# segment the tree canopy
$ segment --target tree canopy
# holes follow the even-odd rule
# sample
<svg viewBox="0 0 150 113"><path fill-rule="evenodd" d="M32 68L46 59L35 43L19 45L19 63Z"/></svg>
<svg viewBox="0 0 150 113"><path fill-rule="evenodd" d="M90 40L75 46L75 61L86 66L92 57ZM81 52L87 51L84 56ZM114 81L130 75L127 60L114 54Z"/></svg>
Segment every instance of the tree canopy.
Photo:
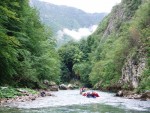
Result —
<svg viewBox="0 0 150 113"><path fill-rule="evenodd" d="M20 86L35 87L40 86L41 81L46 79L48 80L52 80L58 82L60 81L60 66L59 57L55 49L55 40L53 39L51 31L42 24L38 15L37 11L29 6L29 1L27 0L17 1L19 0L2 0L0 3L0 58L0 85L9 85Z"/></svg>

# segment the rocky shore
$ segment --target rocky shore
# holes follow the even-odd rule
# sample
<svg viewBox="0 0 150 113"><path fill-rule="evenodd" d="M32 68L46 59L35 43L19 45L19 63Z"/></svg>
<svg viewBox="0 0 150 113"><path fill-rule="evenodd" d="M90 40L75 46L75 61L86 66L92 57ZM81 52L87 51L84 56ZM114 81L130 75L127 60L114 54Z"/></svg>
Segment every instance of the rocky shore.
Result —
<svg viewBox="0 0 150 113"><path fill-rule="evenodd" d="M143 93L138 94L132 91L122 90L121 90L117 92L115 96L128 98L129 99L139 99L143 101L150 100L150 91L147 91Z"/></svg>
<svg viewBox="0 0 150 113"><path fill-rule="evenodd" d="M0 105L2 105L6 103L21 102L29 101L33 101L37 99L35 98L50 96L56 96L51 93L52 91L67 90L71 90L77 88L77 86L72 84L67 84L69 85L62 84L58 85L54 82L51 81L50 83L48 80L45 80L44 83L45 84L47 88L43 90L42 89L36 90L35 89L36 94L35 92L34 94L25 89L17 88L16 87L16 91L20 93L20 96L17 96L17 95L13 97L9 98L0 98ZM3 89L9 88L7 87L0 87Z"/></svg>
<svg viewBox="0 0 150 113"><path fill-rule="evenodd" d="M56 96L50 93L52 92L48 91L38 91L38 93L36 94L31 94L27 92L22 92L24 91L20 92L24 95L22 96L17 96L13 98L1 98L0 101L0 105L2 105L6 103L19 102L32 101L36 100L36 98L41 97L52 96ZM43 94L44 92L44 96Z"/></svg>

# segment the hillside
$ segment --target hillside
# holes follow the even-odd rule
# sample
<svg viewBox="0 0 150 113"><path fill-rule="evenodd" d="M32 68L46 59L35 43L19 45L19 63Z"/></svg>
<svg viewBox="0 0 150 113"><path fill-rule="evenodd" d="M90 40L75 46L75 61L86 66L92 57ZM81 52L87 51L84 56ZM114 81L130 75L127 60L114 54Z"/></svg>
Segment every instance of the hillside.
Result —
<svg viewBox="0 0 150 113"><path fill-rule="evenodd" d="M117 89L121 88L126 89L137 89L137 91L142 90L142 91L150 89L150 81L149 52L150 42L149 38L150 34L149 35L150 25L150 8L147 6L150 5L150 2L146 0L122 0L121 4L117 6L114 7L112 11L100 24L98 29L97 30L91 37L93 37L95 41L94 46L99 40L99 42L95 48L92 49L96 50L94 54L93 53L94 56L92 60L95 62L89 77L92 82L93 85L97 88L105 88L110 89L111 87Z"/></svg>
<svg viewBox="0 0 150 113"><path fill-rule="evenodd" d="M63 61L65 65L62 69L65 74L68 70L68 76L70 77L79 78L84 85L88 86L92 86L96 89L108 90L112 90L114 91L122 89L129 90L134 90L138 92L142 92L150 89L150 14L150 1L146 0L123 0L120 4L114 7L109 15L105 17L99 25L96 31L90 36L86 40L82 40L77 44L73 43L69 43L61 48L59 50L59 55L63 57Z"/></svg>
<svg viewBox="0 0 150 113"><path fill-rule="evenodd" d="M79 32L77 31L81 28L85 28L89 29L89 33L90 31L91 33L90 28L91 27L95 25L99 25L97 24L108 14L104 13L96 13L90 14L92 13L87 13L79 9L78 9L71 7L60 5L56 5L41 1L37 0L30 0L30 2L31 6L35 7L39 12L39 13L41 20L45 25L50 27L53 32L55 37L57 40L57 47L59 47L64 44L70 41L75 39L77 37L73 37L67 33L64 32L64 28L65 29L69 30L69 33L73 31L74 32ZM82 38L81 36L80 38Z"/></svg>
<svg viewBox="0 0 150 113"><path fill-rule="evenodd" d="M43 23L49 26L56 32L63 29L63 28L74 29L78 29L84 27L88 27L93 25L97 25L103 18L106 14L107 13L95 13L93 14L84 12L84 11L75 8L64 6L51 4L46 2L44 2L37 0L31 0L30 3L31 5L35 7L39 10L41 19Z"/></svg>

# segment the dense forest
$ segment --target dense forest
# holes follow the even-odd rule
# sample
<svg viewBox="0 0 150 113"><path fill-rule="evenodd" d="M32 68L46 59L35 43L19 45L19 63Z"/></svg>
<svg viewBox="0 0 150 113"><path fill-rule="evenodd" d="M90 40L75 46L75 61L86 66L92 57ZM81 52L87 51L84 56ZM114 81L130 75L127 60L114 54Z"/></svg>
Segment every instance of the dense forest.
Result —
<svg viewBox="0 0 150 113"><path fill-rule="evenodd" d="M117 6L113 7L112 12L105 17L99 25L96 31L86 39L76 42L71 41L57 50L55 48L57 42L53 38L51 30L43 25L40 21L37 11L29 6L28 0L16 1L18 0L2 0L0 3L0 73L0 85L3 86L25 87L36 88L42 88L43 84L41 83L45 80L54 81L57 83L75 81L80 81L82 85L99 89L107 90L113 88L131 89L135 89L139 92L147 90L150 90L150 6L150 0L124 0Z"/></svg>
<svg viewBox="0 0 150 113"><path fill-rule="evenodd" d="M0 85L7 86L9 86L8 85L17 87L18 86L35 88L36 87L42 87L42 81L46 79L48 80L52 80L56 82L59 82L60 66L59 57L55 49L55 40L52 38L50 29L45 27L44 26L40 21L39 15L38 15L37 11L29 6L29 1L27 0L17 1L19 0L2 0L0 3L0 56Z"/></svg>

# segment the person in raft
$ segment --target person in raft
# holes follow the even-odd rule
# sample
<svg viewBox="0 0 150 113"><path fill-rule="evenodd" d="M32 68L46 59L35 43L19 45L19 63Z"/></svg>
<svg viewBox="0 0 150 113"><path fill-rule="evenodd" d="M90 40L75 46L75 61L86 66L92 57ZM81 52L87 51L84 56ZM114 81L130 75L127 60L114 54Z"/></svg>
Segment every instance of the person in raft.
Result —
<svg viewBox="0 0 150 113"><path fill-rule="evenodd" d="M93 98L100 97L99 94L93 91L91 92L93 93L87 92L88 93L84 93L81 95L88 97L89 98Z"/></svg>
<svg viewBox="0 0 150 113"><path fill-rule="evenodd" d="M86 91L85 87L82 87L80 90L80 94L81 94Z"/></svg>

